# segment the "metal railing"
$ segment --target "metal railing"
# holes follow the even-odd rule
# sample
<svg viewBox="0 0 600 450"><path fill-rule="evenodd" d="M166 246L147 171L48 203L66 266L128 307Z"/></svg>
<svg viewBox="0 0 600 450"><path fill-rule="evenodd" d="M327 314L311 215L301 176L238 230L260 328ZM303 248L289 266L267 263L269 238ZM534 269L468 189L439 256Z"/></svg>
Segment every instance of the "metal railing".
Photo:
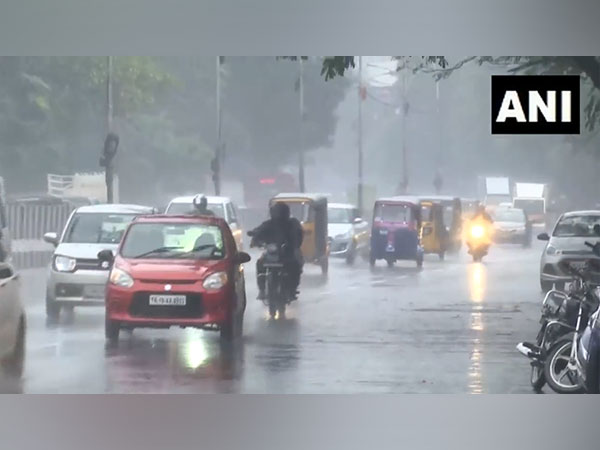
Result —
<svg viewBox="0 0 600 450"><path fill-rule="evenodd" d="M8 203L6 208L8 221L8 226L13 240L41 240L46 232L55 232L60 233L65 225L74 206L67 204L46 205L19 203L15 203Z"/></svg>

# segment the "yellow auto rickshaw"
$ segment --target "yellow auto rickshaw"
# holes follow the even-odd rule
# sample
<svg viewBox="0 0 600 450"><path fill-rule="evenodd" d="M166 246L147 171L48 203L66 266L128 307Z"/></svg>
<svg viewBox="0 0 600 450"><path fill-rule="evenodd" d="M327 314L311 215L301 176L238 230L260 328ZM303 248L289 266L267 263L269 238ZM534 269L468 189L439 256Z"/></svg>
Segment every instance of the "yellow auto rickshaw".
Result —
<svg viewBox="0 0 600 450"><path fill-rule="evenodd" d="M278 202L286 203L290 208L291 216L299 220L303 227L304 235L301 251L305 262L310 263L318 264L321 268L323 274L327 274L328 270L328 259L329 255L328 234L327 197L318 194L296 193L281 193L271 199L270 206Z"/></svg>
<svg viewBox="0 0 600 450"><path fill-rule="evenodd" d="M459 197L443 196L430 196L428 197L421 197L421 201L434 202L440 204L442 208L442 221L446 231L445 232L446 239L444 252L448 252L455 253L459 251L462 244L462 225L463 221L462 214L462 203Z"/></svg>
<svg viewBox="0 0 600 450"><path fill-rule="evenodd" d="M444 222L443 206L440 202L428 199L420 199L421 217L422 222L421 233L421 244L425 254L437 254L442 261L445 257L445 253L448 247L448 234Z"/></svg>

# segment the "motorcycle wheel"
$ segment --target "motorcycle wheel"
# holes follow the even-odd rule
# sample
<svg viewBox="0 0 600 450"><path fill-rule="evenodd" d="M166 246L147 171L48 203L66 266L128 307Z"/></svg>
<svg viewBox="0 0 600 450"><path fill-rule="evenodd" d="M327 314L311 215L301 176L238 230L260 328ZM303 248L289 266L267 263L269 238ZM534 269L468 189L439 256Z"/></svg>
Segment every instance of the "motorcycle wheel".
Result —
<svg viewBox="0 0 600 450"><path fill-rule="evenodd" d="M546 383L544 372L544 367L540 365L531 363L530 383L535 392L540 392Z"/></svg>
<svg viewBox="0 0 600 450"><path fill-rule="evenodd" d="M394 260L390 258L391 259L387 259L387 263L388 267L392 268L394 265Z"/></svg>
<svg viewBox="0 0 600 450"><path fill-rule="evenodd" d="M548 385L554 391L560 394L576 394L584 392L584 387L576 372L570 371L567 366L569 361L572 344L572 338L560 339L550 350L546 359L544 367L544 375Z"/></svg>
<svg viewBox="0 0 600 450"><path fill-rule="evenodd" d="M270 301L269 304L269 314L271 319L273 319L276 317L277 311L277 305L272 301Z"/></svg>

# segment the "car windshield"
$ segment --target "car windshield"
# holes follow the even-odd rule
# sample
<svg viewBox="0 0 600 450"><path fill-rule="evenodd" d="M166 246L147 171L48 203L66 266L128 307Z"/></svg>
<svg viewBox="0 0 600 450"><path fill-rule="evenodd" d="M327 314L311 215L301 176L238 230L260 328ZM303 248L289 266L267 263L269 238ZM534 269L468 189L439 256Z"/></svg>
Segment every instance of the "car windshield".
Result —
<svg viewBox="0 0 600 450"><path fill-rule="evenodd" d="M401 204L394 204L378 203L376 207L375 214L375 221L394 222L409 222L412 218L411 207L407 205Z"/></svg>
<svg viewBox="0 0 600 450"><path fill-rule="evenodd" d="M540 199L525 200L523 199L514 199L514 205L516 208L523 209L528 214L544 214L544 201Z"/></svg>
<svg viewBox="0 0 600 450"><path fill-rule="evenodd" d="M124 240L121 250L121 255L126 258L178 259L223 259L225 254L223 234L218 226L195 223L168 223L137 223L132 225Z"/></svg>
<svg viewBox="0 0 600 450"><path fill-rule="evenodd" d="M192 203L171 203L168 207L166 214L171 215L187 215L195 213L195 209ZM208 203L207 208L213 212L216 216L221 218L225 218L224 208L222 204Z"/></svg>
<svg viewBox="0 0 600 450"><path fill-rule="evenodd" d="M328 208L328 222L332 224L348 224L352 223L353 219L352 210L348 208Z"/></svg>
<svg viewBox="0 0 600 450"><path fill-rule="evenodd" d="M494 220L497 222L510 222L525 223L525 218L524 213L520 210L500 209L495 211L494 216Z"/></svg>
<svg viewBox="0 0 600 450"><path fill-rule="evenodd" d="M68 243L103 243L107 244L111 243L115 244L119 243L127 227L136 215L128 214L94 213L76 213L72 218L67 228L63 242Z"/></svg>
<svg viewBox="0 0 600 450"><path fill-rule="evenodd" d="M600 236L600 215L581 215L579 216L570 216L562 218L555 228L553 236L558 237L596 237Z"/></svg>

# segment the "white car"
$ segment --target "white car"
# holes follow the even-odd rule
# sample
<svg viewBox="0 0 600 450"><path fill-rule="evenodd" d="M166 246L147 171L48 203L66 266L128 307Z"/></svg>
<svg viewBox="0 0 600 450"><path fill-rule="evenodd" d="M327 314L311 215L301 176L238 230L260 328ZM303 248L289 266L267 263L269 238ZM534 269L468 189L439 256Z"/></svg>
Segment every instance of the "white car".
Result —
<svg viewBox="0 0 600 450"><path fill-rule="evenodd" d="M348 264L352 264L359 253L367 258L369 250L369 224L361 218L360 219L358 210L353 204L331 203L328 206L328 237L330 248L330 256L340 258L345 258Z"/></svg>
<svg viewBox="0 0 600 450"><path fill-rule="evenodd" d="M12 266L7 262L0 262L0 363L3 374L11 377L20 378L23 371L25 351L26 318L20 294L20 281Z"/></svg>
<svg viewBox="0 0 600 450"><path fill-rule="evenodd" d="M49 319L58 319L62 307L105 305L105 288L109 272L109 266L98 259L98 253L104 249L116 250L128 225L136 216L154 214L155 208L136 205L106 204L80 207L73 211L60 237L54 232L44 234L44 240L54 245L56 248L48 269L46 299L46 311Z"/></svg>
<svg viewBox="0 0 600 450"><path fill-rule="evenodd" d="M221 196L205 196L207 200L207 208L211 211L218 217L225 219L231 230L239 250L243 251L243 242L242 229L237 209L230 198ZM165 211L166 215L186 215L194 212L193 201L196 196L185 196L175 198L170 202Z"/></svg>
<svg viewBox="0 0 600 450"><path fill-rule="evenodd" d="M540 266L540 284L543 291L547 292L554 286L559 289L564 288L565 283L572 280L572 276L561 269L560 262L566 260L576 263L595 258L591 248L587 246L585 242L595 243L600 241L600 211L596 210L588 211L574 211L563 214L558 220L551 235L544 233L538 234L538 239L547 242L541 257Z"/></svg>
<svg viewBox="0 0 600 450"><path fill-rule="evenodd" d="M3 182L0 176L0 259L2 256L2 252L7 259L11 258L10 257L12 248L10 234L8 227L8 220L6 208L5 192L4 191Z"/></svg>

